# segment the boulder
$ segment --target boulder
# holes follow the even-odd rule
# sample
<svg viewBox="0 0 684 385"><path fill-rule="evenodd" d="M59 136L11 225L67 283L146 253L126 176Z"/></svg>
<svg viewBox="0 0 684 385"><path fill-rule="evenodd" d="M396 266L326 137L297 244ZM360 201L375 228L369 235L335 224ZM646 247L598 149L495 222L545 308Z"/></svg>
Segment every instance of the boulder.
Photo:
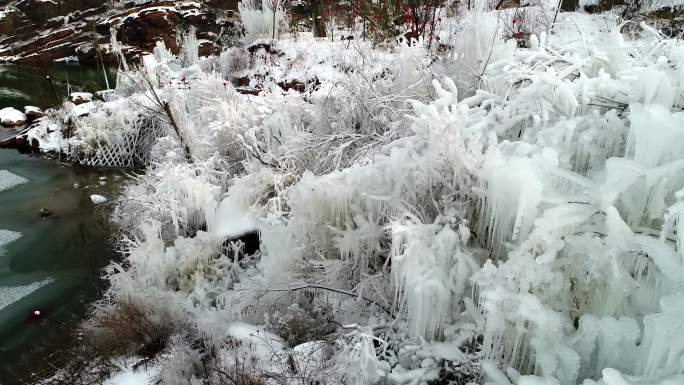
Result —
<svg viewBox="0 0 684 385"><path fill-rule="evenodd" d="M25 106L24 111L27 120L26 120L29 125L31 123L38 119L42 118L44 116L44 112L39 108L34 106Z"/></svg>
<svg viewBox="0 0 684 385"><path fill-rule="evenodd" d="M79 105L91 102L93 98L93 94L85 92L73 92L75 93L71 93L68 100L76 105Z"/></svg>
<svg viewBox="0 0 684 385"><path fill-rule="evenodd" d="M13 127L22 126L26 123L27 119L26 115L23 112L11 107L0 109L0 125L10 128Z"/></svg>

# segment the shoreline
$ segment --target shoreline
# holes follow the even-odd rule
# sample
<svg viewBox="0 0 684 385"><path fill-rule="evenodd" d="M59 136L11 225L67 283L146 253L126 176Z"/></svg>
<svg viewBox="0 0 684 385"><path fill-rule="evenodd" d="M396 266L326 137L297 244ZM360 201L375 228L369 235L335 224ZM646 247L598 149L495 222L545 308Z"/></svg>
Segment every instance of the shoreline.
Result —
<svg viewBox="0 0 684 385"><path fill-rule="evenodd" d="M28 179L28 183L0 193L0 228L20 231L22 236L5 246L5 252L0 259L0 282L7 288L29 285L36 281L51 280L47 284L10 303L0 311L0 376L3 385L19 384L19 379L10 380L14 372L25 380L31 373L50 366L44 360L48 355L73 345L75 332L82 321L86 320L93 302L98 301L109 283L101 278L105 267L120 257L115 250L115 238L109 217L110 208L94 206L89 198L90 194L98 193L114 198L124 180L122 173L103 170L95 170L61 164L53 160L33 155L22 155L13 150L0 150L0 169L7 169ZM35 309L42 310L42 317L31 319L29 315ZM42 219L40 212L45 208L52 214ZM102 176L107 178L105 186L100 185Z"/></svg>

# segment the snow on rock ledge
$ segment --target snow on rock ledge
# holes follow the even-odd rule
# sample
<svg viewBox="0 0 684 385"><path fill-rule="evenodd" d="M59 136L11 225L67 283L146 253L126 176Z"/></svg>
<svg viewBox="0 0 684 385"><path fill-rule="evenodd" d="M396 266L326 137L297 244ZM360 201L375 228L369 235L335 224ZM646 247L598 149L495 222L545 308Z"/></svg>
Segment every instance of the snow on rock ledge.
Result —
<svg viewBox="0 0 684 385"><path fill-rule="evenodd" d="M93 94L92 93L82 92L74 92L70 94L69 99L74 104L78 105L86 103L91 102L93 98Z"/></svg>
<svg viewBox="0 0 684 385"><path fill-rule="evenodd" d="M29 123L34 121L44 116L44 112L39 107L33 106L25 106L24 109L24 114L26 115L26 119Z"/></svg>

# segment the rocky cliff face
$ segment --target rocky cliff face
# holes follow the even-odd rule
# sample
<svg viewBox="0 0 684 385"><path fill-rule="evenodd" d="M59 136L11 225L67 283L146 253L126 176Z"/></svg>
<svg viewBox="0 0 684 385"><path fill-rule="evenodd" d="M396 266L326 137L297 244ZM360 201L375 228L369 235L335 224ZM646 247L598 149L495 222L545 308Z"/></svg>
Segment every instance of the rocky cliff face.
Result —
<svg viewBox="0 0 684 385"><path fill-rule="evenodd" d="M151 51L157 40L163 40L172 51L177 51L176 34L179 29L196 26L201 43L200 52L204 55L216 50L215 42L222 28L231 25L230 17L237 8L237 0L161 1L157 0L127 1L93 0L16 0L0 2L0 62L40 65L56 61L77 60L81 62L92 62L96 60L99 51L105 61L116 60L109 50L111 29L115 31L118 40L123 43L125 55L134 60L141 53Z"/></svg>

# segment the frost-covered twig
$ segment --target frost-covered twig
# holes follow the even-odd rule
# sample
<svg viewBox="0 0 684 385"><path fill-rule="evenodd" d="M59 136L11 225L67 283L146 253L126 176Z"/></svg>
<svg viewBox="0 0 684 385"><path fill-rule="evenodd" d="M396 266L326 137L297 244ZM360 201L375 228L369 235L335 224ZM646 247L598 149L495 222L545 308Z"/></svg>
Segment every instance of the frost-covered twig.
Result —
<svg viewBox="0 0 684 385"><path fill-rule="evenodd" d="M312 284L306 284L297 286L284 288L274 288L266 289L266 291L271 292L292 292L302 290L310 289L314 289L328 291L349 296L362 299L369 303L373 304L382 310L390 316L393 316L393 313L386 307L378 302L374 300L361 295L359 295L353 292L335 288L322 285Z"/></svg>

